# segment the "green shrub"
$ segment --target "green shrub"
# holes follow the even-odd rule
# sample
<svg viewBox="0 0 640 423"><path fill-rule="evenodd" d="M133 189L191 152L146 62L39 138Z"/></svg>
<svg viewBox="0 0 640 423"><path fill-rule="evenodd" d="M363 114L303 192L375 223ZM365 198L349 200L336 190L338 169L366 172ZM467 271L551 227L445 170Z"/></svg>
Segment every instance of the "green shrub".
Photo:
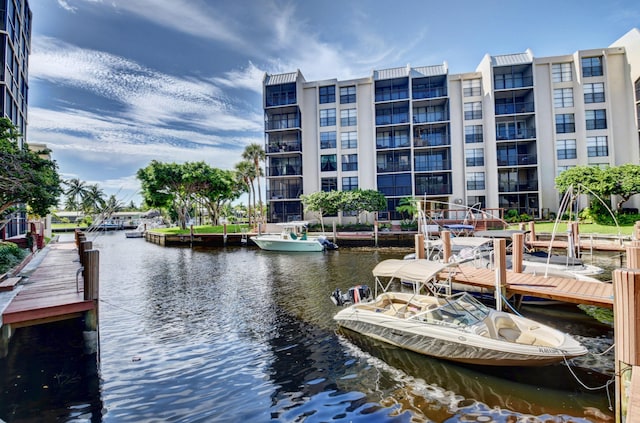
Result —
<svg viewBox="0 0 640 423"><path fill-rule="evenodd" d="M24 250L19 248L16 244L9 242L0 242L0 273L4 273L11 269L21 262L28 253Z"/></svg>

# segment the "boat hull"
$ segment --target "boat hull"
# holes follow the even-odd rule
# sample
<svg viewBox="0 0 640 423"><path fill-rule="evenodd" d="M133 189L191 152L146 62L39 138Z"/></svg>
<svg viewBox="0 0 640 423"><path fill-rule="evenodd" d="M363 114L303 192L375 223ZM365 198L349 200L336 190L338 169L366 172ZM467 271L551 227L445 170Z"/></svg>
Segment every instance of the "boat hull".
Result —
<svg viewBox="0 0 640 423"><path fill-rule="evenodd" d="M438 328L430 333L420 330L422 326L386 317L381 313L380 317L362 316L344 309L334 317L339 326L361 334L411 351L441 359L464 363L497 366L542 366L560 362L566 359L585 354L585 350L565 351L552 347L525 345L518 345L515 349L513 343L488 342L479 335L450 329Z"/></svg>
<svg viewBox="0 0 640 423"><path fill-rule="evenodd" d="M318 242L314 237L307 240L295 239L297 240L287 239L283 239L279 237L259 236L255 236L250 239L262 249L269 251L298 252L320 252L324 250L323 245Z"/></svg>

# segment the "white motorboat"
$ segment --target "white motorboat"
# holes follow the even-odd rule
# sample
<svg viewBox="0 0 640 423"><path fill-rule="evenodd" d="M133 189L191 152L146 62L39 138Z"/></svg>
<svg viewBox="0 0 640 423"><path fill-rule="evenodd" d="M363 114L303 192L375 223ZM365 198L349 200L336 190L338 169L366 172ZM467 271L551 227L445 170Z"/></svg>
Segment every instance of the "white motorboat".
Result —
<svg viewBox="0 0 640 423"><path fill-rule="evenodd" d="M135 230L131 230L133 231L126 231L125 234L126 238L142 238L144 235L143 231Z"/></svg>
<svg viewBox="0 0 640 423"><path fill-rule="evenodd" d="M425 260L394 260L381 261L373 270L377 290L381 288L383 292L373 298L365 298L368 289L351 289L348 296L336 290L331 298L338 304L346 301L347 305L333 317L340 326L402 348L439 358L466 363L499 366L540 366L587 354L587 350L569 335L548 326L523 317L489 308L465 292L447 296L436 296L438 284L436 275L452 265ZM396 282L412 280L413 292L392 292L388 289ZM421 294L423 287L429 293Z"/></svg>
<svg viewBox="0 0 640 423"><path fill-rule="evenodd" d="M262 249L272 251L297 252L319 252L328 249L337 249L338 247L324 236L309 236L306 230L307 222L296 221L296 222L281 223L282 229L281 233L271 234L262 234L249 238Z"/></svg>

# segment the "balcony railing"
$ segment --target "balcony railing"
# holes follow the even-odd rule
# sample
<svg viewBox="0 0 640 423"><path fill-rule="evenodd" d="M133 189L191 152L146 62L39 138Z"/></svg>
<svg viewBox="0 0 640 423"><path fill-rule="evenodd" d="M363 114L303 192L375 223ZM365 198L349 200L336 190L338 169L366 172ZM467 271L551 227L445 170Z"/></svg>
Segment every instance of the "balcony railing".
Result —
<svg viewBox="0 0 640 423"><path fill-rule="evenodd" d="M414 88L412 92L412 99L421 99L432 98L447 97L447 91L446 87L432 87L430 88Z"/></svg>
<svg viewBox="0 0 640 423"><path fill-rule="evenodd" d="M534 191L538 191L538 185L537 181L530 181L530 182L522 184L515 182L503 183L499 183L499 192L515 192Z"/></svg>
<svg viewBox="0 0 640 423"><path fill-rule="evenodd" d="M420 134L420 136L414 137L414 147L430 147L450 145L449 135L445 133L432 133L430 134Z"/></svg>
<svg viewBox="0 0 640 423"><path fill-rule="evenodd" d="M515 114L526 113L531 113L535 111L534 102L513 102L510 103L495 104L495 115Z"/></svg>
<svg viewBox="0 0 640 423"><path fill-rule="evenodd" d="M533 77L527 76L528 77L517 75L495 75L494 80L495 90L514 89L528 87L533 87Z"/></svg>
<svg viewBox="0 0 640 423"><path fill-rule="evenodd" d="M537 164L537 154L514 154L506 157L498 158L497 161L498 166L522 166L533 165Z"/></svg>
<svg viewBox="0 0 640 423"><path fill-rule="evenodd" d="M410 171L411 167L409 163L403 163L397 162L391 161L393 162L385 162L384 166L378 165L377 168L378 173L388 173L393 172Z"/></svg>
<svg viewBox="0 0 640 423"><path fill-rule="evenodd" d="M300 118L293 118L295 119L290 119L270 120L265 122L266 130L278 130L287 129L300 128Z"/></svg>
<svg viewBox="0 0 640 423"><path fill-rule="evenodd" d="M302 166L286 165L281 165L279 166L272 166L267 169L268 176L302 176Z"/></svg>
<svg viewBox="0 0 640 423"><path fill-rule="evenodd" d="M498 129L496 131L496 140L502 141L505 140L533 139L536 138L536 131L533 127L528 129L517 129L519 130L513 129L514 130Z"/></svg>
<svg viewBox="0 0 640 423"><path fill-rule="evenodd" d="M302 143L299 141L285 141L283 142L276 142L268 144L268 153L291 152L302 152Z"/></svg>

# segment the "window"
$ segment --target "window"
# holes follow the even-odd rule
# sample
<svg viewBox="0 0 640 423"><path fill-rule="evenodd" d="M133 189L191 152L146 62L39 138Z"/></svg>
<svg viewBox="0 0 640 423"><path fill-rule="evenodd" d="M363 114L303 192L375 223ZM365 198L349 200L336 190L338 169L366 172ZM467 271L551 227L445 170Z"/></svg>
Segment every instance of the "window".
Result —
<svg viewBox="0 0 640 423"><path fill-rule="evenodd" d="M357 125L357 115L355 107L354 109L347 109L341 110L341 126L353 126Z"/></svg>
<svg viewBox="0 0 640 423"><path fill-rule="evenodd" d="M333 155L322 155L320 156L321 160L321 171L324 172L336 171L337 169L337 159L335 154L331 154Z"/></svg>
<svg viewBox="0 0 640 423"><path fill-rule="evenodd" d="M349 191L358 189L358 179L357 175L352 177L343 177L342 180L342 190L345 191Z"/></svg>
<svg viewBox="0 0 640 423"><path fill-rule="evenodd" d="M351 131L347 132L342 132L341 135L341 149L357 148L357 132L355 131Z"/></svg>
<svg viewBox="0 0 640 423"><path fill-rule="evenodd" d="M356 101L356 87L354 86L350 86L348 87L341 87L340 90L340 103L342 104L355 103Z"/></svg>
<svg viewBox="0 0 640 423"><path fill-rule="evenodd" d="M586 130L602 129L607 129L606 114L606 109L600 109L598 110L585 110L586 124Z"/></svg>
<svg viewBox="0 0 640 423"><path fill-rule="evenodd" d="M483 142L483 129L482 125L465 125L465 143L476 143Z"/></svg>
<svg viewBox="0 0 640 423"><path fill-rule="evenodd" d="M283 84L277 85L267 86L265 90L266 104L267 107L288 105L296 103L296 83L289 83L287 84Z"/></svg>
<svg viewBox="0 0 640 423"><path fill-rule="evenodd" d="M485 189L485 172L469 172L466 176L466 182L467 190L481 190Z"/></svg>
<svg viewBox="0 0 640 423"><path fill-rule="evenodd" d="M331 85L332 86L327 86L319 87L319 104L334 103L335 101L335 86Z"/></svg>
<svg viewBox="0 0 640 423"><path fill-rule="evenodd" d="M470 102L468 103L464 103L464 120L481 119L482 117L482 102Z"/></svg>
<svg viewBox="0 0 640 423"><path fill-rule="evenodd" d="M320 132L320 149L336 148L336 132L334 131L329 131L327 132Z"/></svg>
<svg viewBox="0 0 640 423"><path fill-rule="evenodd" d="M552 76L553 82L565 82L572 81L572 63L557 63L552 65Z"/></svg>
<svg viewBox="0 0 640 423"><path fill-rule="evenodd" d="M320 111L320 126L335 126L336 124L336 110L334 109L323 109L321 110Z"/></svg>
<svg viewBox="0 0 640 423"><path fill-rule="evenodd" d="M465 149L466 166L484 166L484 152L483 148L473 148L469 149Z"/></svg>
<svg viewBox="0 0 640 423"><path fill-rule="evenodd" d="M565 140L557 140L556 144L557 146L557 159L560 160L569 159L573 159L577 158L576 147L576 139L567 139Z"/></svg>
<svg viewBox="0 0 640 423"><path fill-rule="evenodd" d="M338 187L337 186L337 178L321 178L321 190L325 192L336 191L337 191Z"/></svg>
<svg viewBox="0 0 640 423"><path fill-rule="evenodd" d="M603 74L602 61L602 56L596 57L584 57L581 59L582 67L582 73L583 77L587 77L602 76Z"/></svg>
<svg viewBox="0 0 640 423"><path fill-rule="evenodd" d="M554 107L557 108L573 107L574 103L573 102L573 88L562 88L560 89L554 89Z"/></svg>
<svg viewBox="0 0 640 423"><path fill-rule="evenodd" d="M589 83L584 85L584 103L599 103L605 101L604 94L604 83Z"/></svg>
<svg viewBox="0 0 640 423"><path fill-rule="evenodd" d="M557 171L556 176L560 176L560 174L566 170L570 169L571 168L576 167L573 165L570 165L566 166L559 166L557 167Z"/></svg>
<svg viewBox="0 0 640 423"><path fill-rule="evenodd" d="M357 154L349 154L347 155L342 155L342 171L354 171L358 169L358 165Z"/></svg>
<svg viewBox="0 0 640 423"><path fill-rule="evenodd" d="M556 133L570 133L575 132L575 121L574 114L556 114L555 119Z"/></svg>
<svg viewBox="0 0 640 423"><path fill-rule="evenodd" d="M385 175L378 175L377 180L377 184L378 190L387 196L408 196L412 195L411 175L408 173L403 174Z"/></svg>
<svg viewBox="0 0 640 423"><path fill-rule="evenodd" d="M376 156L377 173L383 173L405 171L411 171L410 150L400 150L396 151L378 152Z"/></svg>
<svg viewBox="0 0 640 423"><path fill-rule="evenodd" d="M416 152L414 158L414 167L416 172L421 172L425 171L430 172L444 170L451 170L451 161L449 157L449 149L436 149L432 150Z"/></svg>
<svg viewBox="0 0 640 423"><path fill-rule="evenodd" d="M481 79L474 79L472 80L467 80L463 81L463 97L480 96L481 94Z"/></svg>
<svg viewBox="0 0 640 423"><path fill-rule="evenodd" d="M608 156L608 145L606 136L598 136L594 137L587 137L587 149L588 157L599 157Z"/></svg>

